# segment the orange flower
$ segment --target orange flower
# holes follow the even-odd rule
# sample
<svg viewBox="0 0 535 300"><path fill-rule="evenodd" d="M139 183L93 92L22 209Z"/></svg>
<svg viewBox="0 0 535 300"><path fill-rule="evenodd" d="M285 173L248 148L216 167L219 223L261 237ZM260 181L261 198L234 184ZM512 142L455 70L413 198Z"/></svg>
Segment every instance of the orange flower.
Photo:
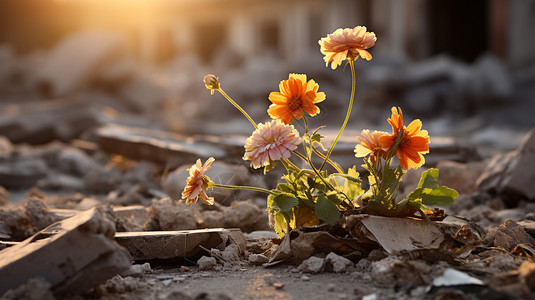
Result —
<svg viewBox="0 0 535 300"><path fill-rule="evenodd" d="M366 129L361 132L362 137L357 137L360 143L356 145L354 153L356 157L364 157L369 155L374 164L378 156L386 157L386 152L380 144L379 139L381 136L388 135L388 133L381 131L375 131L372 133Z"/></svg>
<svg viewBox="0 0 535 300"><path fill-rule="evenodd" d="M403 169L417 168L423 165L425 161L423 154L429 153L429 147L430 139L427 130L421 130L422 122L418 119L414 120L406 127L403 126L403 116L400 108L392 107L392 114L388 121L392 125L393 133L390 135L385 135L378 138L378 140L382 147L387 151L394 145L398 137L399 133L403 134L396 150L395 151L395 155L399 158L400 164Z"/></svg>
<svg viewBox="0 0 535 300"><path fill-rule="evenodd" d="M279 86L280 92L270 92L269 99L272 103L268 109L268 114L274 119L280 119L285 124L290 124L294 119L301 119L304 114L303 110L313 116L319 113L319 108L315 104L325 100L326 97L324 92L318 92L319 85L312 79L307 82L307 78L305 74L289 74L289 80L282 80Z"/></svg>
<svg viewBox="0 0 535 300"><path fill-rule="evenodd" d="M216 160L212 157L210 157L203 166L200 159L190 168L186 170L189 172L189 176L187 179L187 183L182 194L182 198L186 200L186 204L195 203L199 197L205 204L213 205L214 201L214 197L208 197L205 191L209 186L210 179L204 174L207 170L211 168L211 164Z"/></svg>
<svg viewBox="0 0 535 300"><path fill-rule="evenodd" d="M334 33L330 34L326 37L320 39L319 44L321 53L325 55L324 59L327 67L330 61L332 62L331 67L334 70L337 66L341 65L342 61L346 59L350 59L355 60L360 56L369 61L373 58L370 53L365 50L373 47L377 38L373 32L367 32L366 26L358 26L352 29L351 28L337 29Z"/></svg>

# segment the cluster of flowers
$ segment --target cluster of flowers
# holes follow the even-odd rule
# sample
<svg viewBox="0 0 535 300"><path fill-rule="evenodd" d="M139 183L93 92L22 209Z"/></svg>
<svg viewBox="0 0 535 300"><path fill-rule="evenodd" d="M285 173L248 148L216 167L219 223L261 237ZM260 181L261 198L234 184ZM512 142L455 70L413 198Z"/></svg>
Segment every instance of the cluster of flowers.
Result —
<svg viewBox="0 0 535 300"><path fill-rule="evenodd" d="M353 81L347 114L338 134L326 153L320 152L322 136L318 132L321 127L310 133L306 115L315 116L321 110L315 105L327 99L325 93L319 91L319 85L304 74L289 74L289 78L280 82L279 91L269 93L271 104L267 111L272 120L259 125L235 102L223 91L217 76L207 75L204 79L205 86L212 92L218 91L248 119L255 129L246 142L243 159L249 161L252 168L264 168L264 174L281 162L286 169L285 181L272 190L246 186L232 186L214 183L205 173L214 161L211 157L203 165L200 159L188 170L189 176L182 196L188 205L200 198L205 204L213 204L214 199L206 194L205 190L212 187L253 190L268 193L268 210L274 221L274 227L280 235L302 225L317 225L322 221L333 224L340 218L340 212L358 208L360 212L396 216L407 216L419 211L425 218L433 212L423 205L450 205L455 197L455 191L435 185L438 171L425 172L418 190L402 201L396 202L397 187L406 169L421 167L425 161L423 154L428 153L430 140L427 130L421 130L422 122L414 119L408 126L404 126L401 108L392 107L392 116L387 120L392 127L392 133L364 130L358 138L359 143L355 149L356 157L362 157L366 163L362 166L369 171L369 190L365 192L361 187L361 181L355 166L346 172L336 163L331 160L330 156L349 119L355 95L355 61L360 57L370 61L373 56L366 50L375 45L376 36L362 25L354 28L339 29L318 41L326 64L334 70L346 60L350 67ZM288 159L293 155L307 163L311 169L300 169ZM291 123L295 120L303 120L305 131L301 136ZM324 161L319 167L312 163L312 152ZM337 172L330 175L323 170L328 162ZM394 156L400 162L397 168L390 168ZM335 177L342 177L346 183L341 187ZM303 145L304 153L297 151L299 145Z"/></svg>

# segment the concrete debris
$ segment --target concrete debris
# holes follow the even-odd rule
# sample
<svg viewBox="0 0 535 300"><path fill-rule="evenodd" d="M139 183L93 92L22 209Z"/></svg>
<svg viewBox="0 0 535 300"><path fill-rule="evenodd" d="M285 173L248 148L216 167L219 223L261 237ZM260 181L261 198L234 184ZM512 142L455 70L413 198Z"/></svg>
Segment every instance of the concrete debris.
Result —
<svg viewBox="0 0 535 300"><path fill-rule="evenodd" d="M305 273L311 273L315 274L321 272L323 269L324 264L326 259L313 256L304 260L298 267L299 270Z"/></svg>
<svg viewBox="0 0 535 300"><path fill-rule="evenodd" d="M40 276L49 282L55 295L59 296L80 294L117 274L128 270L131 265L131 258L126 251L112 240L115 232L114 222L110 221L105 210L101 209L92 209L51 225L58 230L57 234L45 239L39 239L39 233L21 243L3 250L0 259L0 293L24 284L29 278ZM33 263L40 260L39 264Z"/></svg>
<svg viewBox="0 0 535 300"><path fill-rule="evenodd" d="M217 262L216 258L212 257L202 256L198 261L197 259L197 264L201 270L210 270L214 269L217 264Z"/></svg>
<svg viewBox="0 0 535 300"><path fill-rule="evenodd" d="M251 232L257 230L269 230L270 228L268 224L268 214L250 201L241 201L239 202L233 202L231 206L226 210L223 218L226 228L239 228L245 232Z"/></svg>
<svg viewBox="0 0 535 300"><path fill-rule="evenodd" d="M11 240L20 241L29 237L60 219L55 213L50 212L46 204L41 200L37 198L30 198L24 205L23 207L16 207L12 209L0 209L0 232Z"/></svg>
<svg viewBox="0 0 535 300"><path fill-rule="evenodd" d="M130 159L141 160L147 160L173 168L186 164L193 164L199 158L205 160L210 157L214 157L216 160L226 156L226 152L222 149L214 145L205 142L201 142L172 133L168 132L147 129L128 127L116 125L107 125L97 129L96 134L98 143L102 150L111 153L119 154Z"/></svg>
<svg viewBox="0 0 535 300"><path fill-rule="evenodd" d="M269 260L270 259L266 256L262 254L257 254L253 253L248 256L248 261L253 265L261 265L267 263Z"/></svg>
<svg viewBox="0 0 535 300"><path fill-rule="evenodd" d="M422 261L403 261L390 255L389 257L371 264L371 276L375 283L380 286L401 288L402 289L406 289L409 287L428 285L431 283L431 275L432 271L436 271L433 267Z"/></svg>
<svg viewBox="0 0 535 300"><path fill-rule="evenodd" d="M1 296L2 299L9 300L27 299L28 300L52 300L56 299L53 294L51 290L51 285L46 280L41 277L36 277L28 280L28 282L19 286L19 287L9 290L2 295Z"/></svg>
<svg viewBox="0 0 535 300"><path fill-rule="evenodd" d="M143 274L152 272L151 265L147 262L148 263L140 264L136 264L132 265L129 269L121 274L121 276L124 276L141 277Z"/></svg>
<svg viewBox="0 0 535 300"><path fill-rule="evenodd" d="M174 201L169 198L164 198L159 200L153 200L151 206L148 210L150 219L148 221L144 226L144 230L165 230L167 231L197 229L197 218L196 216L200 214L200 210L197 204L187 205L182 201Z"/></svg>
<svg viewBox="0 0 535 300"><path fill-rule="evenodd" d="M530 183L535 182L535 170L531 166L535 165L535 128L532 128L526 135L521 145L517 150L504 154L499 154L493 158L484 172L478 179L476 184L479 191L496 195L505 200L511 206L517 205L520 199L524 199L533 201L535 198L535 190L531 188Z"/></svg>
<svg viewBox="0 0 535 300"><path fill-rule="evenodd" d="M352 261L346 258L331 252L325 258L325 265L324 267L327 272L342 273L347 272L354 265Z"/></svg>
<svg viewBox="0 0 535 300"><path fill-rule="evenodd" d="M81 100L71 99L60 99L47 102L14 104L19 113L11 115L3 115L0 119L0 135L5 135L12 143L24 143L41 144L56 140L68 141L77 137L87 130L96 127L109 119L108 117L100 111L101 105Z"/></svg>
<svg viewBox="0 0 535 300"><path fill-rule="evenodd" d="M225 229L202 229L200 230L170 231L120 232L116 233L115 240L129 251L134 260L173 259L179 259L200 257L200 254L205 253L203 248L208 249L217 249L221 250L225 249L227 245L235 245L239 252L243 253L245 246L245 239L239 230ZM231 257L230 250L225 254L229 253L227 258Z"/></svg>
<svg viewBox="0 0 535 300"><path fill-rule="evenodd" d="M501 247L508 251L512 251L517 245L526 243L532 245L535 239L527 233L525 229L515 221L511 219L507 219L503 224L496 228L491 229L485 237L483 241L485 245L490 246Z"/></svg>
<svg viewBox="0 0 535 300"><path fill-rule="evenodd" d="M433 222L429 223L424 220L419 220L403 218L392 218L376 216L360 215L349 215L344 221L344 226L356 240L371 244L376 243L389 254L394 254L409 253L414 251L427 250L437 250L445 255L454 257L467 253L477 246L481 244L481 238L476 230L466 224L449 222Z"/></svg>

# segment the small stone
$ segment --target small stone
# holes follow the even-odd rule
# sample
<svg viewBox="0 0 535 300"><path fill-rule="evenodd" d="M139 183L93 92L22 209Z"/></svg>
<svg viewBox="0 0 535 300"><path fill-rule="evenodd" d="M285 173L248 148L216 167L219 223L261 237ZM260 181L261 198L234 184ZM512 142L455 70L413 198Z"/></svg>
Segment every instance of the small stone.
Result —
<svg viewBox="0 0 535 300"><path fill-rule="evenodd" d="M189 267L185 266L181 266L180 268L181 272L188 272L192 269Z"/></svg>
<svg viewBox="0 0 535 300"><path fill-rule="evenodd" d="M334 292L336 289L336 285L332 283L329 283L327 289L329 292Z"/></svg>
<svg viewBox="0 0 535 300"><path fill-rule="evenodd" d="M323 268L324 264L324 260L323 258L315 257L314 256L305 260L299 265L298 269L306 273L320 273Z"/></svg>
<svg viewBox="0 0 535 300"><path fill-rule="evenodd" d="M202 256L197 262L198 265L201 270L212 270L217 264L217 262L215 258L213 257Z"/></svg>
<svg viewBox="0 0 535 300"><path fill-rule="evenodd" d="M275 289L279 290L283 288L284 288L284 284L282 283L275 282L277 283L273 283L273 285L275 288Z"/></svg>
<svg viewBox="0 0 535 300"><path fill-rule="evenodd" d="M256 265L261 265L268 262L269 260L270 259L266 256L262 254L250 254L248 258L248 260L251 264Z"/></svg>
<svg viewBox="0 0 535 300"><path fill-rule="evenodd" d="M299 278L304 281L309 281L310 279L310 277L305 275L303 275Z"/></svg>
<svg viewBox="0 0 535 300"><path fill-rule="evenodd" d="M353 264L350 260L334 253L335 252L330 252L325 259L325 269L331 271L331 270L336 273L342 273L347 271Z"/></svg>

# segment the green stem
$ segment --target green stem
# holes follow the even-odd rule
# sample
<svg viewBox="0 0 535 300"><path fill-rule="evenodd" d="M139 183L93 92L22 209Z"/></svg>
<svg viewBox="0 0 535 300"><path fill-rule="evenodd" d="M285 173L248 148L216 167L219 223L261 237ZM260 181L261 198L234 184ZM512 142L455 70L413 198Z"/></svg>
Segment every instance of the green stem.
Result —
<svg viewBox="0 0 535 300"><path fill-rule="evenodd" d="M257 125L253 120L241 106L240 106L234 101L220 88L216 90L219 92L233 105L248 119L255 128L256 129L258 129Z"/></svg>
<svg viewBox="0 0 535 300"><path fill-rule="evenodd" d="M328 158L327 159L327 161L338 173L345 174L345 173L341 167L340 165ZM324 159L327 157L314 147L312 147L312 149L316 155L318 155L320 158Z"/></svg>
<svg viewBox="0 0 535 300"><path fill-rule="evenodd" d="M248 190L266 193L269 194L274 194L272 191L265 189L257 187L251 186L239 186L229 185L219 184L212 182L209 185L209 187L214 187L226 189L231 189Z"/></svg>
<svg viewBox="0 0 535 300"><path fill-rule="evenodd" d="M339 139L347 124L350 116L353 104L355 92L356 82L354 63L354 62L351 58L349 61L352 77L352 87L351 91L350 100L346 116L342 126L337 136L333 142L326 155L326 157L323 162L319 169L321 171L326 163Z"/></svg>

